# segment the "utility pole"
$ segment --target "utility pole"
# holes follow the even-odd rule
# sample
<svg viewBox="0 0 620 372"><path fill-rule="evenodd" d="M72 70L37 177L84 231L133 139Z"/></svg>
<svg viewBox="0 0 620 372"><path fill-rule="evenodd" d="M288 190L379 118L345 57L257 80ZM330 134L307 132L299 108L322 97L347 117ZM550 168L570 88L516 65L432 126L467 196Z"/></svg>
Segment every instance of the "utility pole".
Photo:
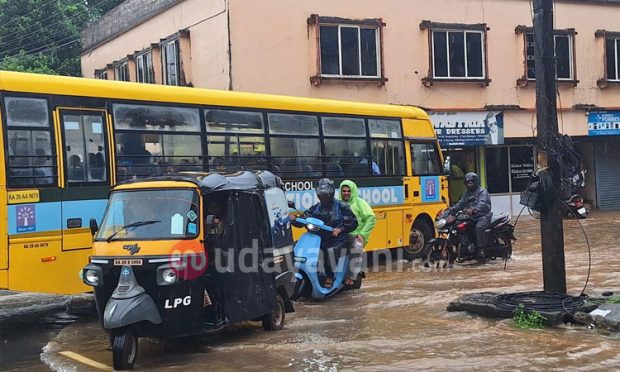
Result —
<svg viewBox="0 0 620 372"><path fill-rule="evenodd" d="M544 291L566 293L566 281L563 230L563 219L560 201L560 170L558 159L550 158L547 149L553 135L558 132L556 96L556 76L553 28L553 0L534 0L533 7L534 47L536 86L536 107L538 142L538 164L545 169L551 177L553 188L552 197L547 200L546 207L541 209L540 220L543 267Z"/></svg>

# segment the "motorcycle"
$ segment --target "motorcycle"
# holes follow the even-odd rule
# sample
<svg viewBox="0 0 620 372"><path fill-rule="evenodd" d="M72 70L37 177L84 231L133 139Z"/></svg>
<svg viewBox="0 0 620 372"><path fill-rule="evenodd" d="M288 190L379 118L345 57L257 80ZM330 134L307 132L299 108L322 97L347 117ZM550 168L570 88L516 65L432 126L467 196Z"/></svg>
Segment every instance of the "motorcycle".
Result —
<svg viewBox="0 0 620 372"><path fill-rule="evenodd" d="M512 253L512 244L516 239L513 234L514 226L510 223L511 219L509 214L503 213L492 219L490 226L486 229L487 241L482 253L477 251L475 243L475 229L476 221L469 214L459 211L453 215L449 214L440 215L435 223L438 233L438 238L431 239L424 249L422 257L425 266L437 262L444 261L446 265L452 266L454 262L461 263L471 260L485 261L498 258L509 259Z"/></svg>
<svg viewBox="0 0 620 372"><path fill-rule="evenodd" d="M332 232L333 228L327 225L320 219L310 217L308 218L297 218L296 221L305 225L306 231L296 243L294 247L294 256L297 279L293 299L301 298L316 299L321 299L329 297L344 289L360 289L364 275L363 272L359 273L353 284L349 286L345 285L345 280L348 273L350 259L349 254L342 254L333 270L335 275L332 287L328 288L324 287L319 276L321 236L317 233L322 230L328 232Z"/></svg>
<svg viewBox="0 0 620 372"><path fill-rule="evenodd" d="M583 198L578 194L573 194L570 198L566 200L562 203L566 209L565 214L566 217L571 218L585 219L587 215L587 211L585 207Z"/></svg>

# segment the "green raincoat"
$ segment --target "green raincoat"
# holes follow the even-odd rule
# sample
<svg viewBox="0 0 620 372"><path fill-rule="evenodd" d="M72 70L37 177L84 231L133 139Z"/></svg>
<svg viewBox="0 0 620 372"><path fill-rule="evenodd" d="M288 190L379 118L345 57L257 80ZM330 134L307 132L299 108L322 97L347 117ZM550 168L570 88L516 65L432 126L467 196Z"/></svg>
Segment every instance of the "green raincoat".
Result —
<svg viewBox="0 0 620 372"><path fill-rule="evenodd" d="M368 241L371 233L376 223L376 218L374 212L368 203L363 199L358 196L358 189L356 184L352 181L348 180L341 181L339 188L339 199L343 200L341 191L343 186L348 186L351 190L351 195L349 200L347 203L355 215L358 221L358 226L354 231L349 234L353 235L361 235L364 239L364 246Z"/></svg>

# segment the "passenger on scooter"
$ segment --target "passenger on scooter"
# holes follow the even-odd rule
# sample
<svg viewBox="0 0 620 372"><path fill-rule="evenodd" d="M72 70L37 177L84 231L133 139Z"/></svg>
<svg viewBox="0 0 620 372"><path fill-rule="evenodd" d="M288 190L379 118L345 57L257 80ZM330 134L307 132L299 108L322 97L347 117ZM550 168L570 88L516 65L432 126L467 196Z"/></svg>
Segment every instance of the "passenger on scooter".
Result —
<svg viewBox="0 0 620 372"><path fill-rule="evenodd" d="M358 191L357 186L352 180L345 180L341 182L339 189L340 191L340 199L348 204L358 221L358 227L350 234L354 241L351 245L350 258L350 269L349 274L345 281L345 285L352 285L360 272L363 252L363 248L367 243L371 233L376 223L376 218L374 212L368 203L363 199L358 196Z"/></svg>
<svg viewBox="0 0 620 372"><path fill-rule="evenodd" d="M465 175L464 182L467 189L455 205L448 209L447 214L453 214L462 211L472 216L473 219L476 220L476 250L477 254L480 258L484 258L484 248L486 244L486 230L489 226L492 218L491 203L489 192L480 186L479 178L476 173L470 172Z"/></svg>
<svg viewBox="0 0 620 372"><path fill-rule="evenodd" d="M327 178L323 178L319 182L316 192L319 202L303 212L300 217L304 218L313 217L321 220L327 225L333 228L332 234L321 229L319 233L321 237L321 246L320 248L323 253L323 264L325 268L325 274L326 278L324 284L325 288L331 288L334 276L332 262L337 263L343 249L347 249L348 235L357 228L358 224L356 217L346 203L339 201L334 198L335 190L333 181ZM305 226L295 220L297 216L291 215L291 219L294 226L299 227Z"/></svg>

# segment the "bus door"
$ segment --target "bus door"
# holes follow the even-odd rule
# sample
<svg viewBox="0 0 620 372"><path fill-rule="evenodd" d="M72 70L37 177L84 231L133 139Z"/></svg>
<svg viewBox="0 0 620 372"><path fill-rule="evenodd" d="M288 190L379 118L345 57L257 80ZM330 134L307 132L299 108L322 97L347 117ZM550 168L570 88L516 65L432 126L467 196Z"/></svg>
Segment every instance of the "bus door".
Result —
<svg viewBox="0 0 620 372"><path fill-rule="evenodd" d="M92 238L89 226L90 219L95 218L99 224L104 212L112 179L110 145L111 141L109 134L108 116L106 110L91 110L62 108L57 110L57 119L59 123L60 136L62 140L62 157L63 171L61 176L62 251L88 249L92 248Z"/></svg>

